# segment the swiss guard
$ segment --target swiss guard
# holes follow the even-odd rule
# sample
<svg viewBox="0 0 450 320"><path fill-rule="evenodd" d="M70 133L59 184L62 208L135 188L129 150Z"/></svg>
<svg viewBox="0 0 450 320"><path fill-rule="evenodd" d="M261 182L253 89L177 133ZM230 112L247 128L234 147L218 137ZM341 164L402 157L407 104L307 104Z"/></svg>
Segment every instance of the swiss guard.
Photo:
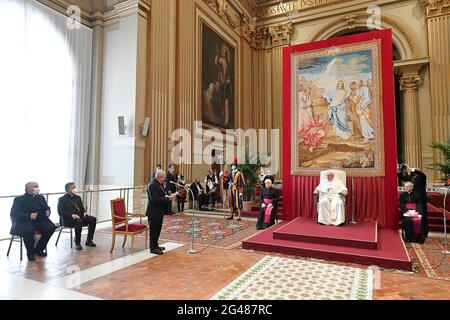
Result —
<svg viewBox="0 0 450 320"><path fill-rule="evenodd" d="M223 175L223 181L224 189L228 188L229 192L228 193L229 204L231 215L226 220L233 220L235 212L237 209L238 217L237 221L241 221L241 210L243 207L243 196L245 183L245 179L243 174L238 169L237 157L235 157L231 166L231 170Z"/></svg>

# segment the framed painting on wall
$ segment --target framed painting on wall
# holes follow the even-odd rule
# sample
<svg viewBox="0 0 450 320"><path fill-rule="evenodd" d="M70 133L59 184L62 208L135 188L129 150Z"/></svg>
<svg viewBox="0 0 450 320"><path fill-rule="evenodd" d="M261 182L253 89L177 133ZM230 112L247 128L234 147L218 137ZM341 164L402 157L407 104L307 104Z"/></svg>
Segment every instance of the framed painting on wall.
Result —
<svg viewBox="0 0 450 320"><path fill-rule="evenodd" d="M237 64L236 57L236 47L229 42L201 18L199 20L199 41L200 45L199 54L199 69L198 71L199 81L198 85L201 120L206 127L218 128L222 130L231 129L235 129L236 123L236 68Z"/></svg>

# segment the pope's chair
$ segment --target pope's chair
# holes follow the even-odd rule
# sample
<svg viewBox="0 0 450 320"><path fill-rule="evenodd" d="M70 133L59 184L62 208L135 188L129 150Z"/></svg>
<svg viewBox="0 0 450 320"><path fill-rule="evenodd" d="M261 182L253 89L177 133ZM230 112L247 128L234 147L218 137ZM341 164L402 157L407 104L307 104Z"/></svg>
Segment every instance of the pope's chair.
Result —
<svg viewBox="0 0 450 320"><path fill-rule="evenodd" d="M20 244L20 261L24 260L23 259L23 240L22 236L18 235L11 235L11 238L7 253L7 257L9 257L11 249L13 242L19 242ZM38 236L41 234L40 231L36 230L34 231L35 237L35 246L36 244L36 236ZM47 248L45 248L45 252L47 252Z"/></svg>
<svg viewBox="0 0 450 320"><path fill-rule="evenodd" d="M112 233L112 243L110 253L112 253L114 249L115 245L116 235L123 235L124 237L122 247L125 247L128 235L131 237L131 253L134 254L134 236L141 233L145 233L145 248L149 247L147 246L148 233L148 229L147 225L141 224L133 224L129 223L130 218L142 216L133 214L127 212L125 203L125 199L119 198L120 199L111 200Z"/></svg>
<svg viewBox="0 0 450 320"><path fill-rule="evenodd" d="M345 171L333 169L329 169L329 170L322 171L320 174L320 183L321 183L326 180L327 180L328 173L331 172L334 174L334 179L336 179L340 181L346 186L346 181L347 175ZM316 212L316 220L318 223L318 218L319 204L320 196L318 193L316 196L317 207ZM345 196L341 197L344 202L345 206L347 206L347 200Z"/></svg>

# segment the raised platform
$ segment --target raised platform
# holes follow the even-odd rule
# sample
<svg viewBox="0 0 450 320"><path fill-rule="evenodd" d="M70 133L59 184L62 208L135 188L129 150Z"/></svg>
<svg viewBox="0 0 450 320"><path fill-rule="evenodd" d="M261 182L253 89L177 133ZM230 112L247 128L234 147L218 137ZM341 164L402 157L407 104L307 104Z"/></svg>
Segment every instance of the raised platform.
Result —
<svg viewBox="0 0 450 320"><path fill-rule="evenodd" d="M282 227L276 230L273 234L274 239L323 244L341 246L370 249L374 250L378 250L378 227L376 223L367 222L367 223L350 224L344 227L326 226L320 225L315 222L315 220L299 218L286 224Z"/></svg>
<svg viewBox="0 0 450 320"><path fill-rule="evenodd" d="M412 264L402 239L398 231L393 230L379 229L376 237L377 249L366 248L361 246L367 246L371 241L372 234L370 225L362 225L357 229L349 225L342 227L333 227L341 230L333 230L333 234L329 236L324 235L325 229L319 233L310 232L306 232L307 226L313 227L314 221L303 221L299 219L290 222L283 222L257 234L243 241L243 248L249 250L254 250L272 252L320 259L379 266L393 269L412 270ZM293 237L290 239L279 239L280 235L283 237ZM328 227L317 225L319 227Z"/></svg>

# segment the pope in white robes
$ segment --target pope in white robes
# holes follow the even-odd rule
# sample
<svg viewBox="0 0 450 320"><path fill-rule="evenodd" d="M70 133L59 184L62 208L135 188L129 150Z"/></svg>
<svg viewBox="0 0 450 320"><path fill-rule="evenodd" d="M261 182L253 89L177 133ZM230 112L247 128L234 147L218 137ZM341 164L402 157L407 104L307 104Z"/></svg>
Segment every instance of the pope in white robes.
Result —
<svg viewBox="0 0 450 320"><path fill-rule="evenodd" d="M348 196L348 191L345 185L339 180L334 178L334 173L330 172L327 175L327 179L322 181L316 189L315 188L314 194L319 195L318 212L318 222L324 225L331 225L338 226L344 224L346 219L345 214L345 204L344 197Z"/></svg>

